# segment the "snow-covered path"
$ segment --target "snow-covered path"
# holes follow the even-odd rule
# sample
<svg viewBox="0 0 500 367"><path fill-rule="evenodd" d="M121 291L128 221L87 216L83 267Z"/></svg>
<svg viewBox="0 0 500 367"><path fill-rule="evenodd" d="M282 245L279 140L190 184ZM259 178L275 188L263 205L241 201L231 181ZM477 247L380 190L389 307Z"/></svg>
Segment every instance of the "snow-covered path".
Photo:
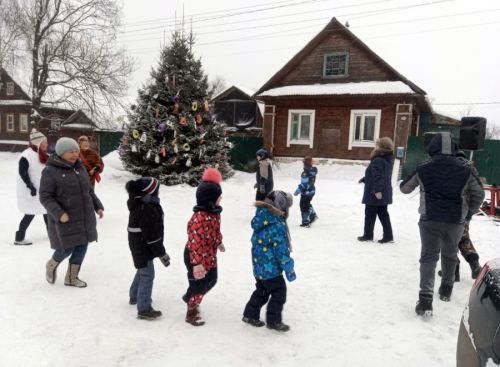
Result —
<svg viewBox="0 0 500 367"><path fill-rule="evenodd" d="M105 218L98 222L99 242L91 244L80 275L90 285L84 289L65 287L62 282L67 263L61 265L56 285L49 285L44 279L45 263L52 254L41 216L34 219L27 236L35 242L33 246L13 246L14 233L22 216L16 208L15 181L18 154L0 152L0 173L3 178L0 193L1 210L0 225L0 366L210 366L421 366L432 367L454 366L458 325L472 282L467 264L462 262L462 281L456 284L451 302L434 301L434 316L425 322L413 312L418 292L418 259L420 246L417 223L418 195L403 195L394 189L394 204L389 209L396 239L395 245L361 244L356 239L363 227L362 185L357 183L364 171L364 165L318 165L317 195L312 202L320 218L310 229L300 228L298 200L292 209L289 221L296 265L297 281L288 284L288 298L284 311L284 321L292 326L290 333L282 334L263 328L254 328L240 321L244 306L254 288L250 255L250 221L253 215L253 175L240 172L223 184L222 232L227 251L219 255L219 281L200 306L207 325L196 328L184 322L185 306L180 298L187 285L182 255L186 238L185 227L195 200L195 188L187 186L161 187L160 191L166 226L166 248L172 258L172 265L166 269L156 260L156 276L153 296L154 306L165 314L160 320L149 322L136 319L136 308L128 304L128 289L134 270L128 247L126 230L128 215L124 185L133 176L123 170L115 152L105 157L106 169L96 191L105 206ZM500 228L484 217L475 217L471 225L471 236L480 253L480 262L500 256L497 240L500 236ZM281 163L275 170L275 188L293 191L298 183L302 165L298 163ZM381 238L381 226L376 224L376 237Z"/></svg>

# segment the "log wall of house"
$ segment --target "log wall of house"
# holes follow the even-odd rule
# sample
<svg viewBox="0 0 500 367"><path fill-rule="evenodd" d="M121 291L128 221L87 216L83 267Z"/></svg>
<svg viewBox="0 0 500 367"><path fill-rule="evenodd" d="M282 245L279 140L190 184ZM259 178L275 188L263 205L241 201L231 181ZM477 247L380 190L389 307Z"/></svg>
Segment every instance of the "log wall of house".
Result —
<svg viewBox="0 0 500 367"><path fill-rule="evenodd" d="M399 80L394 74L381 65L374 56L370 54L355 44L344 34L335 33L327 38L321 43L284 77L278 84L272 87L288 85L298 85L320 83L340 83L353 82L376 81ZM348 76L344 77L324 77L323 72L324 56L333 52L349 52Z"/></svg>
<svg viewBox="0 0 500 367"><path fill-rule="evenodd" d="M273 146L273 155L278 156L301 157L308 155L316 157L346 159L355 159L364 160L369 158L372 147L353 147L349 151L349 135L351 110L370 109L381 110L381 116L379 137L387 136L394 140L394 133L396 114L396 105L403 102L402 98L390 97L382 97L355 96L351 97L321 98L298 99L294 98L266 100L266 108L268 104L276 106L274 122L274 134L273 145L270 141L270 136L264 134L265 146ZM314 135L313 149L306 145L292 144L287 148L288 120L289 109L298 110L315 110Z"/></svg>

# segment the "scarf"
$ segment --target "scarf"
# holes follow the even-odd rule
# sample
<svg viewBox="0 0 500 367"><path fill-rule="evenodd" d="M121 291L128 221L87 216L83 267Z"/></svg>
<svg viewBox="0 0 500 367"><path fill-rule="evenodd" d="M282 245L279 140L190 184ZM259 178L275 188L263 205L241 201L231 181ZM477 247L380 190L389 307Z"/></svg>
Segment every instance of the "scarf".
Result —
<svg viewBox="0 0 500 367"><path fill-rule="evenodd" d="M40 163L45 164L47 161L49 156L48 155L46 151L40 149L36 146L32 144L29 144L29 147L34 151L38 153Z"/></svg>

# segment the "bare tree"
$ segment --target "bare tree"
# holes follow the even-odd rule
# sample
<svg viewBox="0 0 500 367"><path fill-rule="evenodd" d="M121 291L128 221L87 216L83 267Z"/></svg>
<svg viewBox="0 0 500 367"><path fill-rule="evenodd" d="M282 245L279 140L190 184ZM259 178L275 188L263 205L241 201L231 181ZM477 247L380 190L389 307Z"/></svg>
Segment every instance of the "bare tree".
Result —
<svg viewBox="0 0 500 367"><path fill-rule="evenodd" d="M11 0L0 0L0 67L4 67L13 66L15 61L19 54L18 49L19 51L22 35L20 29L15 26L15 15L16 11L15 3Z"/></svg>
<svg viewBox="0 0 500 367"><path fill-rule="evenodd" d="M492 122L488 123L486 130L486 139L495 140L500 140L500 126L499 124L491 123Z"/></svg>
<svg viewBox="0 0 500 367"><path fill-rule="evenodd" d="M133 70L134 66L133 60L126 54L124 49L114 47L122 11L114 0L12 0L16 6L16 22L12 26L22 33L24 42L31 55L31 89L33 108L38 109L42 103L64 104L72 108L82 108L95 117L109 116L110 110L121 105L121 101L127 90L127 78Z"/></svg>
<svg viewBox="0 0 500 367"><path fill-rule="evenodd" d="M219 75L216 75L209 83L208 91L208 95L209 99L211 99L226 89L226 82L224 78Z"/></svg>

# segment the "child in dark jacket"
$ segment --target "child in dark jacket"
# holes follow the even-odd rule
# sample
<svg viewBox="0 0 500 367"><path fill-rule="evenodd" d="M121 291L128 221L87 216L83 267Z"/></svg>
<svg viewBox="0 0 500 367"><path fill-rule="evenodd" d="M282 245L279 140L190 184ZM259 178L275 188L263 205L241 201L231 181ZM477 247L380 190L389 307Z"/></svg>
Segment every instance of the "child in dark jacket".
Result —
<svg viewBox="0 0 500 367"><path fill-rule="evenodd" d="M187 226L188 239L184 253L184 262L186 266L189 285L186 293L182 298L187 304L187 312L185 321L195 326L201 326L205 323L199 314L199 306L205 294L213 288L217 281L217 251L225 252L225 248L222 242L222 236L220 229L222 207L220 203L222 192L220 185L222 178L220 172L214 168L208 168L203 172L202 181L197 188L196 195L197 205L193 208L194 212Z"/></svg>
<svg viewBox="0 0 500 367"><path fill-rule="evenodd" d="M290 255L290 237L286 221L289 209L294 201L292 195L281 191L273 191L267 195L264 201L258 201L254 204L257 208L256 213L251 223L253 229L252 242L252 258L253 272L256 279L256 289L253 293L244 310L242 321L257 327L266 325L260 319L260 310L267 302L266 322L268 328L283 332L289 331L289 326L282 322L282 312L286 299L287 288L282 274L283 270L288 281L293 281L297 278L294 269L294 262Z"/></svg>
<svg viewBox="0 0 500 367"><path fill-rule="evenodd" d="M301 175L301 182L294 193L295 196L299 194L301 195L300 202L300 207L302 220L301 227L310 227L310 224L318 218L316 213L314 209L311 204L311 202L315 194L315 182L318 170L313 165L312 157L305 157L304 162L304 167L303 171Z"/></svg>
<svg viewBox="0 0 500 367"><path fill-rule="evenodd" d="M129 211L128 234L129 246L132 254L134 265L137 270L129 291L130 299L129 304L137 304L138 318L152 320L162 315L161 311L155 310L151 307L152 301L151 297L154 277L155 275L153 261L154 257L159 257L164 266L169 266L170 262L169 256L166 252L163 244L164 236L163 211L159 200L159 183L157 179L152 177L145 177L127 182L126 189L129 194L127 204Z"/></svg>

